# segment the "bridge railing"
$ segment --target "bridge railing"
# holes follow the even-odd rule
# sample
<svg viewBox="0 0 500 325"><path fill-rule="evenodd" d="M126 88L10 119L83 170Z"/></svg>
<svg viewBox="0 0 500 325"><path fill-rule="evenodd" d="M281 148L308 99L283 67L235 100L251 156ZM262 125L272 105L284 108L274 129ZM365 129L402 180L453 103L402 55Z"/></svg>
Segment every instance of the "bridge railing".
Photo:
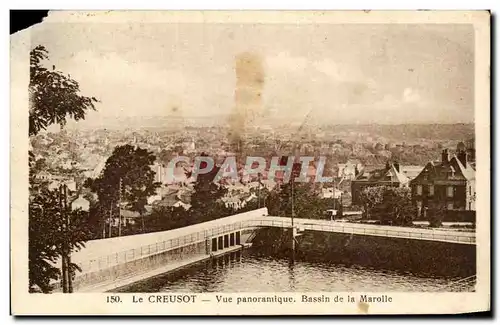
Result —
<svg viewBox="0 0 500 325"><path fill-rule="evenodd" d="M439 287L436 288L435 291L448 292L469 292L474 291L477 284L477 278L476 274L471 276L467 277L450 283L446 285Z"/></svg>
<svg viewBox="0 0 500 325"><path fill-rule="evenodd" d="M425 231L411 228L407 230L379 229L372 227L363 227L362 225L352 226L341 224L316 224L312 223L296 222L294 226L309 230L335 232L351 234L355 234L381 236L390 237L431 240L461 243L475 243L475 235L458 232L449 233L437 232L431 230ZM269 220L261 219L259 220L255 220L247 221L247 226L262 226L281 227L286 228L291 227L291 220L285 220L280 221L276 220Z"/></svg>
<svg viewBox="0 0 500 325"><path fill-rule="evenodd" d="M150 244L141 246L137 248L122 251L77 263L80 267L83 273L91 271L96 271L143 258L183 247L192 244L205 241L206 239L235 231L238 231L249 226L242 222L238 222L207 229L197 232L160 241Z"/></svg>
<svg viewBox="0 0 500 325"><path fill-rule="evenodd" d="M249 228L260 227L258 226L291 228L291 220L257 219L238 222L207 229L194 233L163 240L154 243L88 260L78 263L81 268L83 273L91 271L95 271L108 268L112 266L126 263L135 260L176 249L188 245L204 241L209 238L215 237L224 234ZM444 241L459 243L475 243L475 236L460 234L447 234L430 231L425 232L414 229L408 231L384 229L378 229L371 227L364 227L360 225L354 226L356 227L343 224L316 224L312 223L296 222L295 225L306 230L324 231L351 234L372 235L379 236L422 239Z"/></svg>

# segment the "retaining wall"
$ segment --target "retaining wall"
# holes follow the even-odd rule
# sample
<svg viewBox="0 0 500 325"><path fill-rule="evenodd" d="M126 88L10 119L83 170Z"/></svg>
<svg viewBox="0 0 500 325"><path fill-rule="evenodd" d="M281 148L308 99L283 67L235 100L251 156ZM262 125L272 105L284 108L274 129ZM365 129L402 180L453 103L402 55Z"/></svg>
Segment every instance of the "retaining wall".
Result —
<svg viewBox="0 0 500 325"><path fill-rule="evenodd" d="M382 269L388 269L430 276L465 277L476 274L476 245L398 238L377 236L357 235L316 231L305 231L302 235L298 236L295 257L306 260L325 260L346 265L357 265ZM264 228L259 230L253 241L253 246L266 250L271 250L273 254L288 254L291 248L291 231L273 228Z"/></svg>
<svg viewBox="0 0 500 325"><path fill-rule="evenodd" d="M129 277L159 268L163 267L170 263L180 261L187 258L192 258L198 256L206 256L206 244L203 242L199 242L169 251L139 259L127 262L123 264L116 265L106 269L88 273L78 276L73 283L74 291L78 291L78 289L109 282L114 282L120 279Z"/></svg>

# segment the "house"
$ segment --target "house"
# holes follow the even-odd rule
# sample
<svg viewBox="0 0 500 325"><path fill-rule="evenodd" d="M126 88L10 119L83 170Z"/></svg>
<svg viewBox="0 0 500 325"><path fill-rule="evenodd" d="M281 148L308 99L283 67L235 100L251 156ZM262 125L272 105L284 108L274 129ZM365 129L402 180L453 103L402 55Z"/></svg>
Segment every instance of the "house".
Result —
<svg viewBox="0 0 500 325"><path fill-rule="evenodd" d="M176 184L189 183L193 181L193 177L188 176L191 171L191 167L184 162L180 161L174 166L169 166L162 168L161 175L161 182L166 185Z"/></svg>
<svg viewBox="0 0 500 325"><path fill-rule="evenodd" d="M457 149L456 151L457 153L461 151L466 151L467 155L467 159L473 166L475 163L475 140L476 139L473 138L466 140L464 144L464 142L459 142L457 145Z"/></svg>
<svg viewBox="0 0 500 325"><path fill-rule="evenodd" d="M150 168L153 170L154 174L154 182L163 183L165 176L166 172L164 170L164 166L160 163L156 162L152 165L150 165Z"/></svg>
<svg viewBox="0 0 500 325"><path fill-rule="evenodd" d="M321 194L321 198L331 198L338 199L341 197L342 193L342 191L333 187L325 187L320 190L322 190Z"/></svg>
<svg viewBox="0 0 500 325"><path fill-rule="evenodd" d="M136 224L139 217L141 217L140 213L139 212L123 209L121 211L121 216L124 227L125 226ZM118 226L118 218L115 218L114 221L116 223L115 226Z"/></svg>
<svg viewBox="0 0 500 325"><path fill-rule="evenodd" d="M421 172L424 168L424 166L414 165L407 165L405 166L401 166L402 171L404 175L405 175L411 180L417 177Z"/></svg>
<svg viewBox="0 0 500 325"><path fill-rule="evenodd" d="M363 166L359 160L355 159L349 159L346 163L337 165L338 169L338 173L337 177L351 180L355 178L358 171L362 169L364 167Z"/></svg>
<svg viewBox="0 0 500 325"><path fill-rule="evenodd" d="M222 202L223 202L226 208L229 208L237 210L238 209L244 208L249 202L253 200L258 199L257 195L254 194L256 193L242 193L238 195L227 195L222 198Z"/></svg>
<svg viewBox="0 0 500 325"><path fill-rule="evenodd" d="M457 211L475 211L475 199L476 195L475 182L475 171L468 159L468 155L466 150L459 150L457 154L450 158L447 149L443 149L440 162L429 162L424 168L420 174L409 183L412 189L412 197L417 209L419 217L427 217L427 210L442 209Z"/></svg>
<svg viewBox="0 0 500 325"><path fill-rule="evenodd" d="M191 197L191 193L180 189L179 190L175 190L170 189L169 193L164 194L160 200L156 200L151 204L158 207L183 207L186 211L191 207L190 203Z"/></svg>
<svg viewBox="0 0 500 325"><path fill-rule="evenodd" d="M391 164L387 162L384 168L377 169L370 171L367 169L362 170L351 183L352 203L354 205L361 205L360 194L366 187L384 186L401 187L409 187L409 179L402 171L402 169L399 163L396 162Z"/></svg>
<svg viewBox="0 0 500 325"><path fill-rule="evenodd" d="M42 171L38 173L37 173L35 177L37 180L44 181L49 181L55 178L54 177L51 173L50 173L46 171Z"/></svg>
<svg viewBox="0 0 500 325"><path fill-rule="evenodd" d="M162 200L162 196L161 193L155 193L155 194L148 197L147 198L147 204L150 205L154 203L155 202L160 201Z"/></svg>
<svg viewBox="0 0 500 325"><path fill-rule="evenodd" d="M89 211L90 206L90 202L81 195L80 195L72 202L71 203L71 209L74 210L80 209L83 211Z"/></svg>

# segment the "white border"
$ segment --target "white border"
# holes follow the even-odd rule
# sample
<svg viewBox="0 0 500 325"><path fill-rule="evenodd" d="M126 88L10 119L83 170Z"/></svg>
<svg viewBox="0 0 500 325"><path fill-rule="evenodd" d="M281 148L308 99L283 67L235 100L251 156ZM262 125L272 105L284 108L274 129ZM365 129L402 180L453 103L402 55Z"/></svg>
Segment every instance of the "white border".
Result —
<svg viewBox="0 0 500 325"><path fill-rule="evenodd" d="M70 3L66 1L46 1L42 4L34 1L17 1L11 4L9 8L24 9L48 8L75 9L198 9L313 9L396 9L416 9L420 8L435 9L493 9L493 13L498 11L498 1L451 1L447 2L427 1L419 1L415 3L394 1L379 1L375 3L368 1L357 1L353 0L346 2L314 1L287 1L285 7L259 0L251 1L241 1L237 3L233 1L211 1L207 4L200 1L186 1L166 4L161 1L150 3L146 1L135 1L125 0L117 2L113 5L104 3L100 1L90 0L92 1L74 1ZM10 177L8 170L10 165L9 150L9 143L4 139L9 139L9 109L0 110L1 116L0 120L2 124L0 129L4 136L1 143L4 154L2 161L2 193L0 199L7 213L9 205L9 194L10 188L7 181ZM7 248L9 235L8 218L2 218L4 235L3 265L2 274L5 282L9 277L9 273L7 261L10 257ZM5 108L10 107L9 100L9 75L4 73L3 83L4 83L2 98L5 102ZM2 10L1 20L5 29L2 34L6 39L3 44L9 44L8 33L8 10ZM5 65L3 71L9 71L9 46L5 45L5 50L1 52L2 58L1 62ZM4 290L4 306L8 307L10 298L8 290ZM494 93L498 92L498 85L495 85ZM98 323L102 321L94 319L90 321ZM492 198L496 203L498 197ZM490 122L495 125L496 119ZM6 323L14 320L10 318ZM498 148L495 146L493 153ZM259 322L265 321L259 318ZM174 320L168 318L169 322ZM492 60L497 59L497 55Z"/></svg>

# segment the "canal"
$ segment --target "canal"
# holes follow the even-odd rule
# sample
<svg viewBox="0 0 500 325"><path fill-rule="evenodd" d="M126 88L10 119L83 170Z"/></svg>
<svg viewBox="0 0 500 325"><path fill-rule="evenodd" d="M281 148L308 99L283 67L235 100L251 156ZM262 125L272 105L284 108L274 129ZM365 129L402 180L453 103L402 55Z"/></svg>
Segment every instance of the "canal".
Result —
<svg viewBox="0 0 500 325"><path fill-rule="evenodd" d="M355 264L348 265L335 263L319 259L295 259L293 263L290 257L274 255L251 248L221 256L127 286L113 291L124 292L193 292L197 293L212 292L306 292L316 291L337 292L372 292L391 291L395 292L436 291L459 279L440 276L433 277L392 270L377 269Z"/></svg>

